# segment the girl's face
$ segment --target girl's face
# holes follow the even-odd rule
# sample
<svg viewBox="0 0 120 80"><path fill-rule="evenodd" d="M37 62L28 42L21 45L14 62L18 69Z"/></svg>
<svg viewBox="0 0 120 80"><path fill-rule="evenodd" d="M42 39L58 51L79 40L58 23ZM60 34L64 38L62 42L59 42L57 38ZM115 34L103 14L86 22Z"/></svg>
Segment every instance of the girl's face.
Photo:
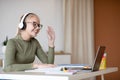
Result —
<svg viewBox="0 0 120 80"><path fill-rule="evenodd" d="M25 30L27 35L31 37L36 37L40 30L40 21L38 17L36 16L32 16L27 18L26 19L25 23L26 21L26 29Z"/></svg>

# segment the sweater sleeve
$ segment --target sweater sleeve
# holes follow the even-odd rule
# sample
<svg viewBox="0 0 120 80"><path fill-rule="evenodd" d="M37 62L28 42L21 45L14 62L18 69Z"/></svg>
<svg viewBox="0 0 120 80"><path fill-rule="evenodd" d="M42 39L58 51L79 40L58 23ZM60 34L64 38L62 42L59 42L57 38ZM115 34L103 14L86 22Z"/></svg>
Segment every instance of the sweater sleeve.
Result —
<svg viewBox="0 0 120 80"><path fill-rule="evenodd" d="M48 63L53 64L54 64L54 46L53 48L49 47L48 56Z"/></svg>
<svg viewBox="0 0 120 80"><path fill-rule="evenodd" d="M49 47L49 49L48 53L45 53L39 43L37 50L37 54L36 54L38 58L39 58L42 63L54 64L54 48Z"/></svg>
<svg viewBox="0 0 120 80"><path fill-rule="evenodd" d="M24 64L17 64L15 60L16 46L14 40L10 39L7 44L5 55L5 61L4 59L5 64L4 62L5 66L3 70L6 72L11 71L21 71L29 69L33 68L32 67L32 63Z"/></svg>

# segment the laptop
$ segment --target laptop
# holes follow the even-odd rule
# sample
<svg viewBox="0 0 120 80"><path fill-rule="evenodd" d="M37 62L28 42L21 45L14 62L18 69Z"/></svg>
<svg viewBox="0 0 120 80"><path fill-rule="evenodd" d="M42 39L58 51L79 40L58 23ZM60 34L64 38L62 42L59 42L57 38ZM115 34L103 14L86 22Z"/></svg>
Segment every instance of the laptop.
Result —
<svg viewBox="0 0 120 80"><path fill-rule="evenodd" d="M91 72L98 71L101 63L102 58L105 52L106 47L104 46L99 46L97 51L96 54L94 61L92 66L90 66L86 64L58 64L58 66L62 66L70 69L75 69L88 70L93 71Z"/></svg>
<svg viewBox="0 0 120 80"><path fill-rule="evenodd" d="M98 71L99 70L102 59L103 56L105 52L106 47L104 46L99 46L98 50L97 51L95 59L92 67L92 71Z"/></svg>

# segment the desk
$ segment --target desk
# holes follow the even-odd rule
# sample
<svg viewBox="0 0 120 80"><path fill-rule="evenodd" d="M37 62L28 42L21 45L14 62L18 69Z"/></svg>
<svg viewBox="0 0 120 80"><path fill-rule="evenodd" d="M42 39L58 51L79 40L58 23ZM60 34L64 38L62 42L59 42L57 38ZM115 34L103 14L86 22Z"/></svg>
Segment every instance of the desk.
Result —
<svg viewBox="0 0 120 80"><path fill-rule="evenodd" d="M25 72L10 72L8 73L0 72L0 79L12 79L17 80L15 79L20 80L78 80L88 78L97 76L101 75L103 77L105 77L102 75L118 71L118 68L116 67L109 67L111 68L107 68L107 69L94 72L81 72L83 71L76 73L78 74L70 75L46 75L43 73L28 72L27 73ZM103 79L105 78L101 78Z"/></svg>

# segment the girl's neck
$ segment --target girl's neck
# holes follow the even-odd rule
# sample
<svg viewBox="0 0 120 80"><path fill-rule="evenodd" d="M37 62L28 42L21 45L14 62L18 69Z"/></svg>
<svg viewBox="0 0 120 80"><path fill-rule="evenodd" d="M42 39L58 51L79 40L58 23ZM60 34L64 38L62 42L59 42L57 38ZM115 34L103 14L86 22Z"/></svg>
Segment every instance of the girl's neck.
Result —
<svg viewBox="0 0 120 80"><path fill-rule="evenodd" d="M28 41L32 38L26 33L24 32L21 32L21 36L23 40Z"/></svg>

